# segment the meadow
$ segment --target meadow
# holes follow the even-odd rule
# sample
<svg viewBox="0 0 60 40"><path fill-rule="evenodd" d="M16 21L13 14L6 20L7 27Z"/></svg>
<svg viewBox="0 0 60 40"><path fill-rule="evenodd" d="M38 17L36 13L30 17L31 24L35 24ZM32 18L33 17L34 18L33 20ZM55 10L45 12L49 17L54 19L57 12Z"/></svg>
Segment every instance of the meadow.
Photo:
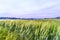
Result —
<svg viewBox="0 0 60 40"><path fill-rule="evenodd" d="M60 40L60 20L0 20L0 40Z"/></svg>

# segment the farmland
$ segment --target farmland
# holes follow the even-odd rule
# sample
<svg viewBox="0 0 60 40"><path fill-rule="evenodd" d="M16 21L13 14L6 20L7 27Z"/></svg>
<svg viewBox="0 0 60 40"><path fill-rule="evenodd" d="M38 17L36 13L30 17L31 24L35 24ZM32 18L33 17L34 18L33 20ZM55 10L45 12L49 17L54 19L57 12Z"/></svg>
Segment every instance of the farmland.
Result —
<svg viewBox="0 0 60 40"><path fill-rule="evenodd" d="M60 40L59 37L60 39L60 32L59 34L60 30L60 20L56 19L58 20L0 20L0 40Z"/></svg>

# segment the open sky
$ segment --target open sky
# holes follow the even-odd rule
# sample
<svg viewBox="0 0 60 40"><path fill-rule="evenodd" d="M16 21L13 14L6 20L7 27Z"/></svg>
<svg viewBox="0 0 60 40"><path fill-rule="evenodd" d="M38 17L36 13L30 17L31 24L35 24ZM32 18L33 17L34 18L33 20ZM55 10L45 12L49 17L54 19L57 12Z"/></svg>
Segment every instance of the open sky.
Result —
<svg viewBox="0 0 60 40"><path fill-rule="evenodd" d="M60 0L0 0L0 17L15 17L28 18L40 18L51 17L55 17L60 16Z"/></svg>

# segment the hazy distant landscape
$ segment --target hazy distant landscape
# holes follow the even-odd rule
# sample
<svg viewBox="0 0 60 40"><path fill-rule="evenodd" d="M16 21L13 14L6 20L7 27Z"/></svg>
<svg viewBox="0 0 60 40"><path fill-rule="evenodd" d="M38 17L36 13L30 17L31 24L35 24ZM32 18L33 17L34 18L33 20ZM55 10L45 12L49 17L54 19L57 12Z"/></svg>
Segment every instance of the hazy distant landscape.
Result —
<svg viewBox="0 0 60 40"><path fill-rule="evenodd" d="M60 19L60 17L48 18L32 18L34 17L30 18L23 18L11 17L0 17L0 19Z"/></svg>
<svg viewBox="0 0 60 40"><path fill-rule="evenodd" d="M0 0L0 40L60 40L60 0Z"/></svg>

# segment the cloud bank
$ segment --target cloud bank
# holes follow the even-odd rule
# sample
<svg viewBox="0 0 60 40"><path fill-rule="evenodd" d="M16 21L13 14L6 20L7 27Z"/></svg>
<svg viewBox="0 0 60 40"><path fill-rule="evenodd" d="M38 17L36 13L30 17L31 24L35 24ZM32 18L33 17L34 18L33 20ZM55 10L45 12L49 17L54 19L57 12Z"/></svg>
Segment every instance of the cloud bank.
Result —
<svg viewBox="0 0 60 40"><path fill-rule="evenodd" d="M23 18L28 17L33 17L33 18L37 17L41 18L39 17L51 17L60 16L59 13L60 15L60 0L0 0L0 16L14 17L25 17Z"/></svg>

